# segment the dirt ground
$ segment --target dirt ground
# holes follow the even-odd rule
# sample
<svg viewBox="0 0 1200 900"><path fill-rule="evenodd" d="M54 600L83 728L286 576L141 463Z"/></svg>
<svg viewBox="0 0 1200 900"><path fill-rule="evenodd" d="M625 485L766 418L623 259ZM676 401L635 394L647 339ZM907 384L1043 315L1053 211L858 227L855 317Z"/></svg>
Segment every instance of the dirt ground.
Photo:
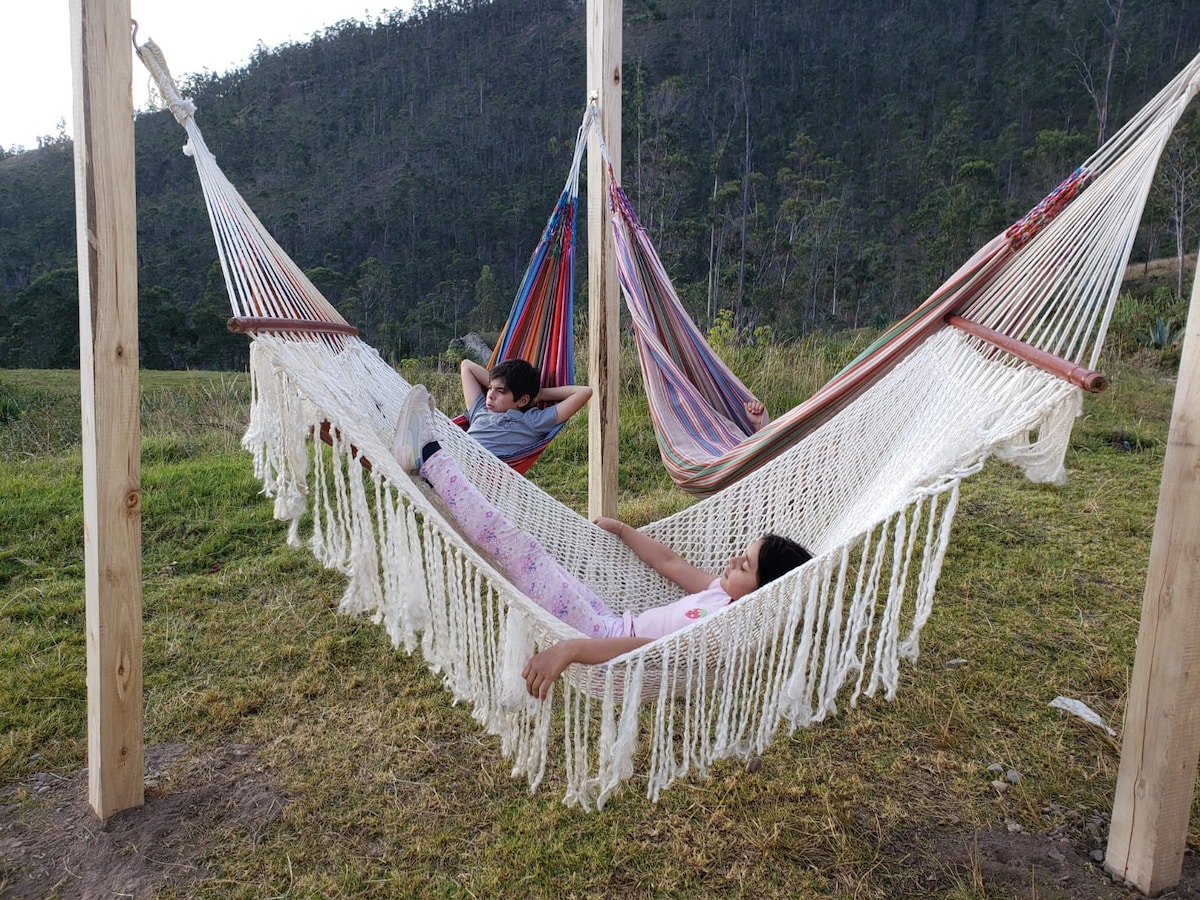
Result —
<svg viewBox="0 0 1200 900"><path fill-rule="evenodd" d="M75 898L150 897L168 887L186 894L188 885L212 876L198 863L228 828L253 836L278 817L288 799L274 784L250 746L232 744L212 753L192 755L184 745L172 744L146 748L145 804L116 814L101 822L88 804L86 768L67 778L39 773L19 785L0 787L0 898Z"/></svg>
<svg viewBox="0 0 1200 900"><path fill-rule="evenodd" d="M204 754L192 754L184 745L172 744L147 748L145 806L118 813L102 823L94 816L87 802L87 770L65 777L38 773L22 783L0 787L0 896L7 898L70 898L151 897L166 888L186 896L192 886L212 876L200 861L230 829L253 837L278 818L288 799L263 768L253 747L233 744ZM974 832L934 829L913 836L901 852L918 861L907 884L895 886L897 896L935 896L947 888L946 872L974 872L969 881L981 882L989 895L1046 900L1131 900L1143 895L1113 883L1093 857L1104 844L1107 822L1079 821L1041 834L1010 828ZM1185 856L1181 884L1163 897L1200 899L1200 860L1190 850Z"/></svg>

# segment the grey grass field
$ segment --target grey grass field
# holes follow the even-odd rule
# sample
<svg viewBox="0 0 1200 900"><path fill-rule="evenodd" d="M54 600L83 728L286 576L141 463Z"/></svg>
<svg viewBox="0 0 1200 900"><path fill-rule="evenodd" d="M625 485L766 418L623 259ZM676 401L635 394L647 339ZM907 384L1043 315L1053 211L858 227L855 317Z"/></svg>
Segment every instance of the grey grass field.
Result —
<svg viewBox="0 0 1200 900"><path fill-rule="evenodd" d="M449 695L419 657L394 650L380 627L335 613L343 584L302 549L290 548L239 444L250 390L244 374L142 373L145 744L200 754L231 746L248 748L282 799L275 815L253 827L234 819L194 836L203 877L164 887L163 896L525 896L984 897L1013 895L1011 887L989 883L972 837L982 832L1058 834L1082 857L1103 844L1119 758L1119 739L1047 705L1060 694L1081 700L1120 733L1132 663L1174 387L1172 360L1130 344L1105 365L1111 389L1086 400L1067 455L1069 482L1061 488L1034 485L996 461L966 484L931 620L895 701L867 700L808 730L780 734L760 761L719 763L705 779L684 778L652 804L635 777L597 814L562 806L559 773L551 771L537 794L510 777L498 746ZM39 808L32 780L39 772L66 777L86 764L86 702L78 372L0 370L0 802L15 817ZM690 503L662 472L632 354L623 357L620 515L637 525ZM733 364L773 409L787 408L812 392L864 344L860 335L793 346L743 349ZM573 421L531 473L539 484L579 510L586 504L586 426ZM405 376L427 381L443 408L455 405L456 372L412 367ZM155 782L147 797L161 796L183 785ZM996 772L1015 773L1001 790Z"/></svg>

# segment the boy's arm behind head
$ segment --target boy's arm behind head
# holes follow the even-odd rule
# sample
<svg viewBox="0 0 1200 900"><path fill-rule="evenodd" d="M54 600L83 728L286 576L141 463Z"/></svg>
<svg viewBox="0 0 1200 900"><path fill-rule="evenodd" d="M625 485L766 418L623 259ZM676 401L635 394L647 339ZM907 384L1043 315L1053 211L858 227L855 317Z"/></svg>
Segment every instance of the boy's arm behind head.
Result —
<svg viewBox="0 0 1200 900"><path fill-rule="evenodd" d="M592 396L592 387L585 385L569 385L556 389L565 393L565 396L556 403L555 407L557 415L556 424L562 424L586 405Z"/></svg>
<svg viewBox="0 0 1200 900"><path fill-rule="evenodd" d="M460 365L460 377L465 407L470 410L476 400L486 392L490 382L489 370L469 359L464 359Z"/></svg>

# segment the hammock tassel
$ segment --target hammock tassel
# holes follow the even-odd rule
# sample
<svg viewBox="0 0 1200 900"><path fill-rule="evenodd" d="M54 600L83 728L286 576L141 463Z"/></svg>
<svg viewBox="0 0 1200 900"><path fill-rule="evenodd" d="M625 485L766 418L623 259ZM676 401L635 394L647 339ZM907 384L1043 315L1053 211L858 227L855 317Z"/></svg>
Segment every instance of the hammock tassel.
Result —
<svg viewBox="0 0 1200 900"><path fill-rule="evenodd" d="M525 618L515 609L511 607L506 611L504 633L497 676L500 707L506 710L524 711L528 714L535 714L541 702L529 694L521 674L525 664L534 653L534 640Z"/></svg>
<svg viewBox="0 0 1200 900"><path fill-rule="evenodd" d="M997 446L996 456L1020 467L1030 481L1060 486L1066 483L1065 453L1069 443L1074 421L1082 412L1082 395L1079 389L1067 392L1059 392L1042 403L1038 411L1038 419L1033 426L1016 437Z"/></svg>
<svg viewBox="0 0 1200 900"><path fill-rule="evenodd" d="M602 808L607 799L634 771L633 762L638 736L638 703L636 698L640 697L644 674L644 657L637 656L611 669L619 670L625 699L621 702L616 691L617 671L609 671L602 707L603 720L599 750L596 803L597 809ZM619 717L615 710L620 705Z"/></svg>
<svg viewBox="0 0 1200 900"><path fill-rule="evenodd" d="M258 351L257 345L251 345L251 401L249 425L241 444L252 455L255 474L263 484L262 493L274 499L274 518L290 523L288 541L291 546L300 546L299 523L308 506L308 452L303 429L297 427L302 416L299 395L290 390L285 372L271 363L269 355Z"/></svg>

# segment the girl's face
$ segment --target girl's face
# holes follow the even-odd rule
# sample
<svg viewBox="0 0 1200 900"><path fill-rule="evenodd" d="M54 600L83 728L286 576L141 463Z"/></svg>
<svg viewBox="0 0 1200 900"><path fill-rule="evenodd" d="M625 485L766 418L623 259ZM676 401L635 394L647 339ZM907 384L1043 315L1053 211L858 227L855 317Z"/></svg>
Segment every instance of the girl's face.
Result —
<svg viewBox="0 0 1200 900"><path fill-rule="evenodd" d="M757 589L759 585L758 576L758 560L763 541L759 539L748 546L742 555L732 557L720 579L720 586L734 601Z"/></svg>

